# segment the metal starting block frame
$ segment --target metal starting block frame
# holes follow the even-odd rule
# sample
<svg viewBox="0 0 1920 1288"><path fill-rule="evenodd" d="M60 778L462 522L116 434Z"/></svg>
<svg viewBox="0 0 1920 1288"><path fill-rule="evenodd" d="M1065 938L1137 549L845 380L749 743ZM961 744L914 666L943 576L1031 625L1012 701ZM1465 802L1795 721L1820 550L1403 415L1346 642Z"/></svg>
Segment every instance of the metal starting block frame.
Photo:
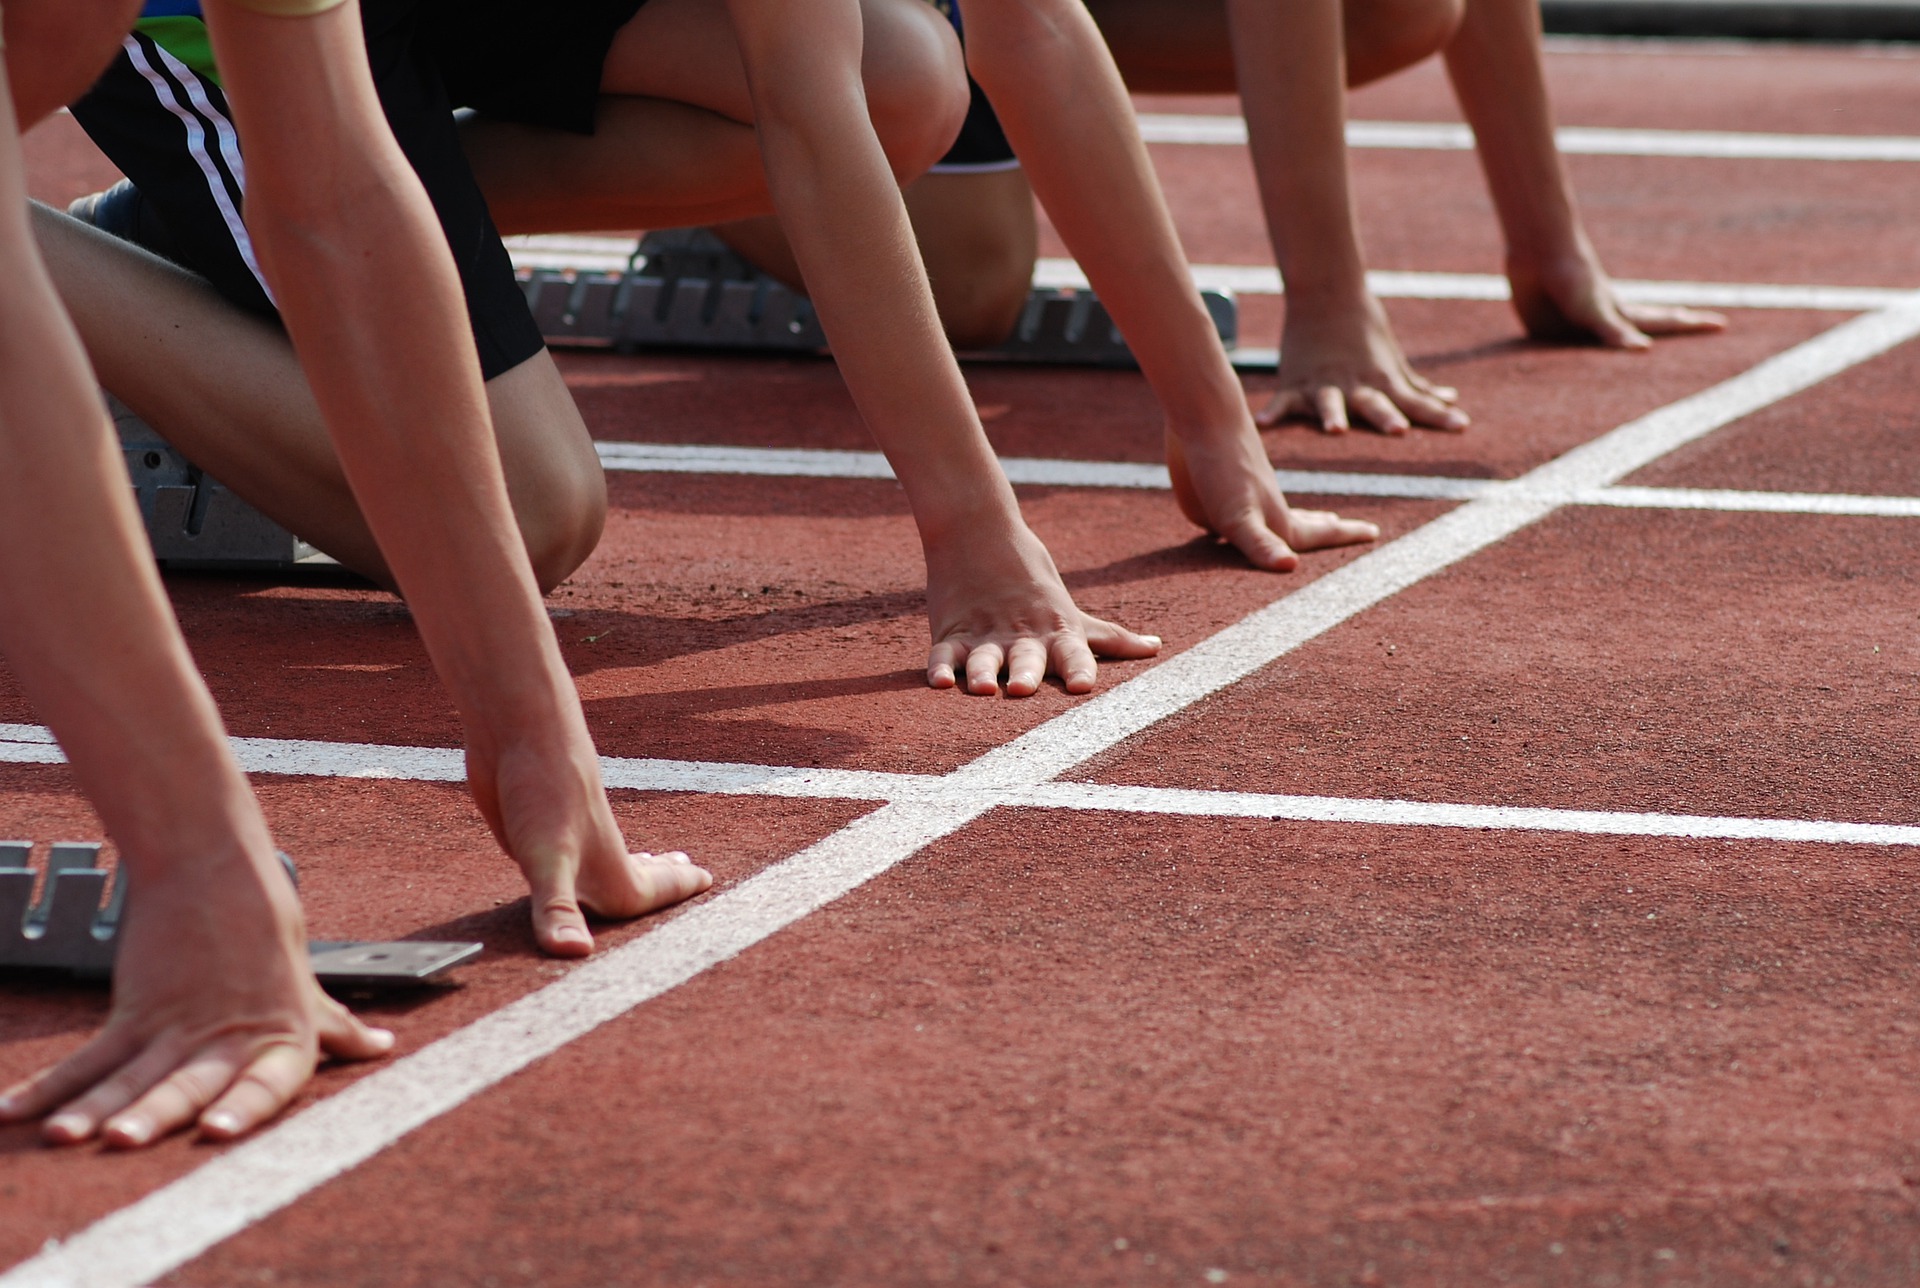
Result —
<svg viewBox="0 0 1920 1288"><path fill-rule="evenodd" d="M550 344L607 347L626 353L646 346L821 353L828 347L811 302L757 268L703 229L650 233L638 243L624 272L525 269L521 283L541 334ZM1034 288L1011 337L1000 345L963 354L970 359L1129 368L1137 365L1116 325L1093 292ZM1226 347L1237 344L1237 303L1230 293L1208 290L1201 297Z"/></svg>
<svg viewBox="0 0 1920 1288"><path fill-rule="evenodd" d="M50 847L38 900L33 897L37 874L29 863L34 844L27 841L0 841L0 968L60 971L84 978L110 977L118 949L118 931L125 903L126 881L113 878L99 864L100 843L56 843ZM433 982L442 972L479 954L481 943L403 941L379 943L312 941L308 944L313 971L324 985L336 987L396 987ZM293 864L281 855L291 876Z"/></svg>
<svg viewBox="0 0 1920 1288"><path fill-rule="evenodd" d="M106 395L143 522L159 564L181 570L284 571L305 560L323 558L316 549L284 529L195 466L119 400Z"/></svg>

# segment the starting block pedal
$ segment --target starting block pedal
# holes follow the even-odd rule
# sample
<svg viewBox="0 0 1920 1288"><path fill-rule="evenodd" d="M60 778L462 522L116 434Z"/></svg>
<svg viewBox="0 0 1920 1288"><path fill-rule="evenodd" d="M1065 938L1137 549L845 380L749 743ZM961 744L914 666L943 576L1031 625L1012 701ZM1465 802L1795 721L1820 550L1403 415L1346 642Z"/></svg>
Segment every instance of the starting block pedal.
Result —
<svg viewBox="0 0 1920 1288"><path fill-rule="evenodd" d="M521 272L522 287L542 335L551 344L612 348L625 353L645 346L820 353L828 346L810 301L768 275L704 229L651 231L639 241L623 272L538 268ZM1137 366L1117 326L1092 292L1034 287L1012 336L999 345L962 354L971 360L1125 367ZM1237 302L1229 292L1206 290L1201 297L1225 346L1231 351L1237 343Z"/></svg>
<svg viewBox="0 0 1920 1288"><path fill-rule="evenodd" d="M109 394L107 401L119 438L140 513L158 563L181 570L284 571L304 561L325 561L325 557L197 468L127 407Z"/></svg>
<svg viewBox="0 0 1920 1288"><path fill-rule="evenodd" d="M59 843L50 847L38 900L33 897L37 874L29 864L33 842L0 840L0 968L58 971L85 978L110 977L118 948L117 934L124 908L126 884L99 866L99 843ZM442 972L479 954L480 943L403 941L381 943L312 941L308 945L313 970L323 985L334 987L395 987L434 982ZM291 861L282 855L290 877L295 875Z"/></svg>

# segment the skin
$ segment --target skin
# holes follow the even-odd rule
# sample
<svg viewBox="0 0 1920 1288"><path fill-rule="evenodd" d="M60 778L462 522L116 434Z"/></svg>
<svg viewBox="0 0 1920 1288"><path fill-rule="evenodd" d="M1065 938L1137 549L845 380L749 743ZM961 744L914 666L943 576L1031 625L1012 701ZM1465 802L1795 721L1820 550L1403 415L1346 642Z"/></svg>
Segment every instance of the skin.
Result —
<svg viewBox="0 0 1920 1288"><path fill-rule="evenodd" d="M515 525L452 263L425 196L380 116L352 3L311 18L266 17L217 0L206 11L239 127L253 143L248 213L262 267L281 304L344 470L466 726L469 781L483 816L529 880L536 939L550 954L581 957L593 948L582 910L632 917L707 889L711 878L680 855L629 855L610 814L591 743ZM49 1111L48 1137L140 1146L196 1120L207 1135L236 1136L276 1113L308 1079L320 1051L363 1057L390 1048L391 1036L362 1028L324 998L300 965L304 939L298 909L177 633L152 628L165 605L114 457L116 449L70 329L7 326L7 369L62 372L67 405L34 405L25 381L4 381L7 447L21 446L30 485L50 512L13 511L29 545L74 511L115 516L74 541L92 562L21 560L0 579L0 594L35 611L10 614L0 639L62 738L72 736L75 766L124 848L134 884L113 1019L98 1041L0 1099L0 1116L19 1120ZM6 240L28 285L4 304L55 315L50 284L32 271L16 142L9 151ZM50 436L39 458L19 427L48 420L94 425L92 435ZM76 584L90 587L86 603L51 616L38 610ZM418 285L411 293L381 288L404 268ZM118 603L135 605L135 617L96 619Z"/></svg>
<svg viewBox="0 0 1920 1288"><path fill-rule="evenodd" d="M779 211L795 274L813 285L813 299L853 399L904 486L917 520L928 572L929 684L988 694L1030 695L1052 674L1072 693L1090 692L1097 680L1096 656L1150 657L1160 642L1083 613L1073 602L1043 545L1023 521L945 340L898 185L944 152L966 109L958 46L945 23L917 0L903 6L871 0L833 0L810 9L798 40L790 7L777 0L651 0L618 36L605 66L602 128L589 140L482 121L470 123L465 137L475 173L504 232L561 232L611 226L673 226ZM905 56L920 68L901 85L877 74ZM927 86L939 86L944 98L929 109Z"/></svg>
<svg viewBox="0 0 1920 1288"><path fill-rule="evenodd" d="M1644 351L1655 337L1720 330L1725 318L1706 311L1629 304L1617 297L1580 222L1570 183L1553 138L1536 7L1524 0L1318 0L1282 8L1268 0L1086 0L1131 90L1149 93L1240 93L1272 243L1288 289L1279 389L1258 419L1266 425L1298 417L1340 433L1356 422L1393 435L1414 427L1458 431L1470 423L1453 390L1428 381L1408 363L1383 309L1368 290L1343 138L1346 87L1364 85L1440 51L1474 135L1507 243L1506 267L1516 309L1530 337ZM955 227L970 226L972 241L991 240L993 253L928 249L930 264L953 263L936 281L971 276L970 297L942 306L957 336L1004 335L1014 322L1032 266L1017 266L1021 191L1006 175L990 186L956 174L937 196L938 215L916 225L950 241ZM965 8L972 34L977 1Z"/></svg>
<svg viewBox="0 0 1920 1288"><path fill-rule="evenodd" d="M1079 0L967 0L968 68L994 103L1026 174L932 175L920 185L920 212L946 199L964 197L969 192L997 198L974 244L1005 247L999 262L1020 265L1000 278L1006 287L982 292L1010 311L997 323L1003 337L1031 279L1032 203L1027 182L1126 336L1166 415L1165 443L1177 501L1189 519L1237 547L1255 566L1274 571L1293 570L1300 552L1372 540L1379 530L1328 512L1291 509L1279 490L1237 377L1191 282L1191 274L1141 140L1124 84L1096 26ZM937 215L944 225L922 216L922 242L930 229L968 224L968 213L946 200ZM934 259L943 281L968 275L949 241ZM758 248L768 248L772 233L765 226L745 231ZM968 328L966 334L990 333L996 322ZM1024 212L1000 218L1009 206Z"/></svg>
<svg viewBox="0 0 1920 1288"><path fill-rule="evenodd" d="M85 85L105 64L136 6L57 0L15 0L7 9L8 62L0 72L0 269L10 286L0 297L0 450L21 493L7 510L0 574L0 649L34 705L56 732L76 778L118 843L121 880L132 882L115 974L112 1011L101 1034L70 1058L0 1095L0 1122L48 1117L43 1134L57 1144L100 1138L113 1147L140 1146L196 1121L205 1138L233 1138L272 1116L307 1083L319 1058L366 1059L392 1049L392 1034L362 1024L320 990L307 964L301 908L278 865L264 817L228 747L217 713L171 615L125 481L117 444L73 328L67 323L30 235L14 102L33 116ZM18 86L8 83L14 66L27 69Z"/></svg>

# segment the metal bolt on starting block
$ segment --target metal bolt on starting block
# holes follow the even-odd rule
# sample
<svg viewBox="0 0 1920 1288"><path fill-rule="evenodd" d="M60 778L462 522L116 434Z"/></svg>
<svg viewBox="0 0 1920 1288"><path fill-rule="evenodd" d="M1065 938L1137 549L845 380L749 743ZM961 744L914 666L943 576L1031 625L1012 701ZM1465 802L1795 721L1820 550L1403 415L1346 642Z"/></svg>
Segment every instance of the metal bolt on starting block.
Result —
<svg viewBox="0 0 1920 1288"><path fill-rule="evenodd" d="M643 347L680 347L817 353L826 350L826 339L810 301L763 272L704 229L652 231L639 241L624 272L597 272L544 268L523 271L522 286L541 333L550 344L608 347L624 352ZM1117 367L1137 366L1118 328L1092 292L1034 288L1012 336L1000 345L965 353L968 359ZM1231 350L1237 342L1237 303L1232 294L1208 289L1201 296L1224 344Z"/></svg>
<svg viewBox="0 0 1920 1288"><path fill-rule="evenodd" d="M39 899L33 897L37 873L28 863L34 846L30 841L0 841L0 968L60 971L87 978L110 977L118 949L118 933L125 902L126 881L113 878L99 864L100 843L57 843L50 847ZM310 941L308 945L313 971L323 984L338 987L392 987L434 982L442 972L479 954L481 943L409 941L381 942ZM295 874L290 860L281 856L290 876Z"/></svg>
<svg viewBox="0 0 1920 1288"><path fill-rule="evenodd" d="M108 393L107 404L115 424L141 516L157 559L162 565L185 570L283 571L303 562L332 562L198 469L120 401Z"/></svg>

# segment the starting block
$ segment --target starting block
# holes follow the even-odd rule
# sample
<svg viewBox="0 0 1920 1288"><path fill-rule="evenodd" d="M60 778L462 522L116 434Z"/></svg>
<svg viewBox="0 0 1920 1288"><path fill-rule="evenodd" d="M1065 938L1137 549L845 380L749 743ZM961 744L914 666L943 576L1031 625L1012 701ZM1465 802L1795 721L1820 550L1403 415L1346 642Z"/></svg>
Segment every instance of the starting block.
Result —
<svg viewBox="0 0 1920 1288"><path fill-rule="evenodd" d="M525 269L520 281L541 333L550 344L607 347L626 353L645 346L823 353L828 345L810 301L769 276L704 229L650 232L639 241L623 272ZM1033 288L1013 334L1000 345L963 354L967 359L1113 367L1137 366L1117 326L1092 292ZM1231 351L1237 342L1237 303L1230 293L1207 289L1201 297L1222 340Z"/></svg>
<svg viewBox="0 0 1920 1288"><path fill-rule="evenodd" d="M126 881L114 879L109 890L109 873L99 866L99 843L58 843L50 847L39 899L32 898L37 875L29 863L33 842L0 841L0 968L60 971L84 978L110 977L118 948L117 934L125 902ZM312 941L308 945L313 970L323 985L338 987L396 987L434 982L443 971L480 953L480 943L396 941L384 943ZM281 855L290 877L295 873L290 859Z"/></svg>
<svg viewBox="0 0 1920 1288"><path fill-rule="evenodd" d="M306 560L325 561L325 557L197 468L127 407L109 394L106 400L117 431L140 513L158 563L181 570L284 571Z"/></svg>

